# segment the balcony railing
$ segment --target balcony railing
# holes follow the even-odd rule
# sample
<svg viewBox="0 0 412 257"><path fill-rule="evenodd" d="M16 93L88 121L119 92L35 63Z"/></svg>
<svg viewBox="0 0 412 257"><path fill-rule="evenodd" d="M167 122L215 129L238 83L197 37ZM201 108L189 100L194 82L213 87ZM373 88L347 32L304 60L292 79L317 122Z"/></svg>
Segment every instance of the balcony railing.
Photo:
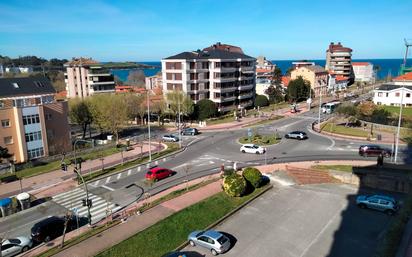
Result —
<svg viewBox="0 0 412 257"><path fill-rule="evenodd" d="M88 74L91 75L107 74L111 75L109 71L108 70L94 69L90 69L89 71L88 69Z"/></svg>

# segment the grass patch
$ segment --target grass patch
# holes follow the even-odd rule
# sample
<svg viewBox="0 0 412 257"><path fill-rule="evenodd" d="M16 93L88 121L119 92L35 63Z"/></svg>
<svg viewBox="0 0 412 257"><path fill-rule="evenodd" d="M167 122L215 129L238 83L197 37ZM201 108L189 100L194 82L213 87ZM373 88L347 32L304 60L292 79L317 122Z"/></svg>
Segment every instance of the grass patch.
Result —
<svg viewBox="0 0 412 257"><path fill-rule="evenodd" d="M375 256L382 257L394 257L398 250L404 231L409 220L412 214L412 196L410 193L404 202L404 205L400 208L399 212L391 223L386 233L382 243Z"/></svg>
<svg viewBox="0 0 412 257"><path fill-rule="evenodd" d="M313 165L312 168L322 170L327 170L325 171L332 170L347 172L352 173L353 169L352 170L353 166L351 165Z"/></svg>
<svg viewBox="0 0 412 257"><path fill-rule="evenodd" d="M393 115L399 115L400 107L394 106L380 106L380 108L384 109L389 112ZM402 116L405 117L412 117L412 107L403 107L402 112Z"/></svg>
<svg viewBox="0 0 412 257"><path fill-rule="evenodd" d="M179 212L174 214L126 240L111 248L97 255L97 256L102 257L108 256L115 257L140 256L153 257L161 256L167 252L171 251L186 241L188 235L191 231L204 229L257 194L267 187L263 187L256 190L251 194L240 198L233 198L222 192L191 206Z"/></svg>
<svg viewBox="0 0 412 257"><path fill-rule="evenodd" d="M217 118L211 119L206 121L206 124L209 125L214 125L226 123L232 122L236 121L234 115L232 114L230 115L228 115Z"/></svg>
<svg viewBox="0 0 412 257"><path fill-rule="evenodd" d="M285 116L275 115L277 116L273 116L267 119L259 121L255 123L250 124L244 127L252 127L268 124L276 120L278 120L284 117Z"/></svg>
<svg viewBox="0 0 412 257"><path fill-rule="evenodd" d="M337 134L344 135L352 136L361 137L367 138L369 133L370 132L362 129L359 129L337 125L333 123L328 123L323 126L322 127L322 131L324 131Z"/></svg>
<svg viewBox="0 0 412 257"><path fill-rule="evenodd" d="M251 137L250 138L246 136L239 138L239 142L242 144L256 144L261 146L277 144L280 140L279 136L275 134L271 135L254 135Z"/></svg>
<svg viewBox="0 0 412 257"><path fill-rule="evenodd" d="M109 174L118 172L135 166L146 162L149 160L149 157L145 157L143 158L142 158L127 162L123 164L119 164L109 168L91 173L83 176L85 182L89 181L98 177ZM152 154L152 159L159 158L163 156L173 152L179 149L179 145L176 143L164 143L169 147L165 150L157 153Z"/></svg>

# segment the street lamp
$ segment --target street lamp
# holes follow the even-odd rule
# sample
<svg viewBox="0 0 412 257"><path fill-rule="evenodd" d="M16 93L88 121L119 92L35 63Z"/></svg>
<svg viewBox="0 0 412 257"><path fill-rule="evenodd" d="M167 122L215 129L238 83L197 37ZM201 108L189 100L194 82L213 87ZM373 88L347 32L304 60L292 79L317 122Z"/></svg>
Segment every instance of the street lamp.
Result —
<svg viewBox="0 0 412 257"><path fill-rule="evenodd" d="M320 129L321 112L322 98L322 87L324 83L322 82L324 81L319 80L320 88L320 95L319 104L318 119L318 123Z"/></svg>
<svg viewBox="0 0 412 257"><path fill-rule="evenodd" d="M150 123L150 103L149 94L149 90L147 90L147 110L148 118L147 122L148 124L148 132L149 148L149 163L153 162L152 161L151 146L151 140Z"/></svg>
<svg viewBox="0 0 412 257"><path fill-rule="evenodd" d="M84 180L83 176L81 174L81 165L80 165L78 170L77 165L76 147L77 143L81 142L85 142L89 143L89 141L87 140L80 139L76 139L74 143L74 156L75 164L74 171L81 179L85 189L86 193L86 204L88 211L88 222L90 227L91 225L91 211L90 213L91 202L89 198L89 195L87 185ZM94 143L93 141L90 142Z"/></svg>
<svg viewBox="0 0 412 257"><path fill-rule="evenodd" d="M398 152L399 142L400 128L402 116L403 102L404 90L405 80L404 83L401 89L401 97L400 110L398 124L396 139L395 152L394 162L396 165L397 161Z"/></svg>
<svg viewBox="0 0 412 257"><path fill-rule="evenodd" d="M180 114L180 92L178 95L177 93L175 85L173 85L173 91L176 92L178 104L178 126L179 142L179 148L181 148L181 128L180 121L181 123Z"/></svg>

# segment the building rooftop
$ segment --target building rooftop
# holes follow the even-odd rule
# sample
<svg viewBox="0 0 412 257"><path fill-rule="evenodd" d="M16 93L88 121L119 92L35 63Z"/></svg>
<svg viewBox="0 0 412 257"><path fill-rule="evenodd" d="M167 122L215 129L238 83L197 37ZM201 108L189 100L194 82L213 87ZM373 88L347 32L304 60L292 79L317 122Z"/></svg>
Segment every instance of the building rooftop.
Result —
<svg viewBox="0 0 412 257"><path fill-rule="evenodd" d="M341 42L336 43L338 44L334 44L334 42L331 42L327 51L330 52L352 52L352 49L347 47L343 47L341 43Z"/></svg>
<svg viewBox="0 0 412 257"><path fill-rule="evenodd" d="M367 62L352 62L352 65L355 66L367 66L371 65L371 63Z"/></svg>
<svg viewBox="0 0 412 257"><path fill-rule="evenodd" d="M96 61L91 58L87 58L81 57L79 58L72 58L72 60L64 64L64 66L86 66L99 64L100 63Z"/></svg>
<svg viewBox="0 0 412 257"><path fill-rule="evenodd" d="M216 49L221 50L223 50L231 52L244 54L243 50L240 47L232 45L226 44L221 44L221 42L217 42L217 43L203 49L203 51L208 51Z"/></svg>
<svg viewBox="0 0 412 257"><path fill-rule="evenodd" d="M395 89L404 87L410 90L412 90L412 86L405 86L393 84L384 84L380 86L377 90L384 91L390 91Z"/></svg>
<svg viewBox="0 0 412 257"><path fill-rule="evenodd" d="M329 72L325 70L322 66L316 65L311 65L309 66L304 66L301 68L305 68L310 70L316 73L327 73Z"/></svg>
<svg viewBox="0 0 412 257"><path fill-rule="evenodd" d="M0 78L0 98L19 96L31 95L48 94L55 94L56 92L50 81L46 77L42 76L38 76L34 77L14 78Z"/></svg>
<svg viewBox="0 0 412 257"><path fill-rule="evenodd" d="M412 81L412 72L408 72L410 73L406 73L403 75L393 78L394 81Z"/></svg>
<svg viewBox="0 0 412 257"><path fill-rule="evenodd" d="M252 57L244 54L243 53L233 52L227 51L229 50L211 49L213 50L199 50L191 52L183 52L176 55L165 58L163 59L187 59L185 60L192 59L239 59L237 58L246 59L256 59Z"/></svg>
<svg viewBox="0 0 412 257"><path fill-rule="evenodd" d="M348 77L341 75L337 75L335 78L336 81L345 81L349 79Z"/></svg>

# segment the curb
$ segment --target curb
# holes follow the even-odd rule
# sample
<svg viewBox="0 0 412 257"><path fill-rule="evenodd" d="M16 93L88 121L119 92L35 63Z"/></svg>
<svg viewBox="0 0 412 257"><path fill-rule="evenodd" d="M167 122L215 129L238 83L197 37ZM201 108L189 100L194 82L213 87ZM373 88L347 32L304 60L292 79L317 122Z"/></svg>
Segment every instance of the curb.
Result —
<svg viewBox="0 0 412 257"><path fill-rule="evenodd" d="M218 225L233 215L238 211L260 196L268 191L273 188L273 185L271 183L269 186L256 195L239 206L225 215L215 222L205 228L205 230L211 229L212 228ZM178 251L182 249L188 245L189 243L190 242L186 241L180 245L176 248L175 247L175 251Z"/></svg>

